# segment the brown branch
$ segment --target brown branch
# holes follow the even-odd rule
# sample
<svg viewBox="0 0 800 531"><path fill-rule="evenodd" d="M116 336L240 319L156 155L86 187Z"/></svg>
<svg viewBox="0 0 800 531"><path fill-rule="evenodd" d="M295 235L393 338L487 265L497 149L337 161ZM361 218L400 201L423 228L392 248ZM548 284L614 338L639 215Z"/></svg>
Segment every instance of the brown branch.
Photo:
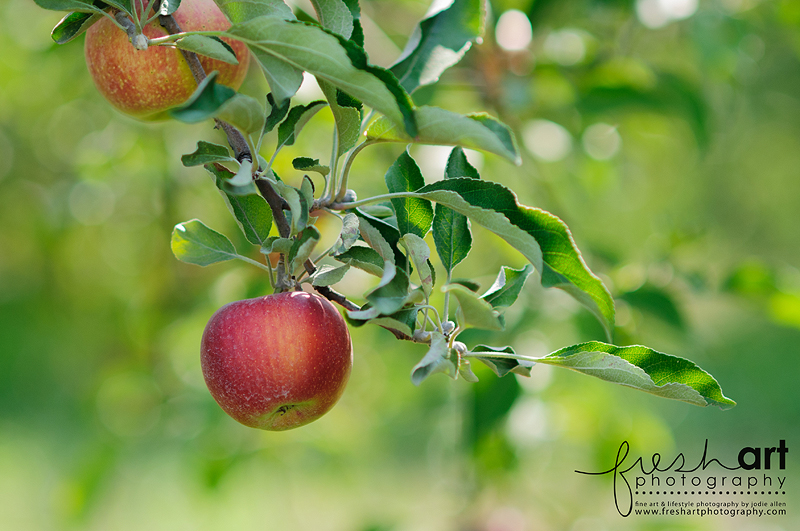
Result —
<svg viewBox="0 0 800 531"><path fill-rule="evenodd" d="M215 119L218 128L222 129L225 133L229 143L234 151L235 157L239 162L245 160L254 161L247 142L244 137L236 128L221 120ZM207 75L196 53L181 49L180 51L189 67L192 74L197 84L200 84L207 76ZM182 29L171 15L159 15L159 22L170 35L182 33Z"/></svg>
<svg viewBox="0 0 800 531"><path fill-rule="evenodd" d="M269 181L262 179L257 179L255 183L260 192L265 198L270 207L273 212L274 221L281 237L286 238L290 236L291 230L290 226L283 212L288 206L285 201L275 190Z"/></svg>
<svg viewBox="0 0 800 531"><path fill-rule="evenodd" d="M356 311L361 310L359 306L350 301L343 295L328 287L318 286L314 286L316 291L329 300L338 304L347 310L352 311Z"/></svg>
<svg viewBox="0 0 800 531"><path fill-rule="evenodd" d="M255 183L259 191L266 200L272 211L274 221L281 237L286 238L290 237L291 228L282 210L289 208L286 202L275 190L269 181L262 179L256 179ZM236 159L240 162L245 159L252 161L254 160L244 136L233 126L223 121L215 119L216 125L225 132L229 143L235 154ZM314 287L324 297L351 311L356 311L361 308L350 301L343 295L328 287ZM196 82L201 83L207 76L197 54L184 50L180 50L189 67ZM171 15L161 15L158 20L162 26L171 35L182 33L182 29ZM312 275L317 269L311 260L306 260L304 265L307 272ZM405 335L390 329L399 339L408 339Z"/></svg>

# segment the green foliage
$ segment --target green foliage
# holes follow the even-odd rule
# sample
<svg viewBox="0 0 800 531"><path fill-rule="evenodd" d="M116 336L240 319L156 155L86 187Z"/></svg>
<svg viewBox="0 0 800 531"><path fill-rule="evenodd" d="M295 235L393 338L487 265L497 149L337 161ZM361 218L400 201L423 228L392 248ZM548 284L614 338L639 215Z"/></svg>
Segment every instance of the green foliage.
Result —
<svg viewBox="0 0 800 531"><path fill-rule="evenodd" d="M232 162L236 159L230 156L228 147L203 141L199 141L195 152L181 156L181 161L183 165L188 167L207 164L217 162Z"/></svg>
<svg viewBox="0 0 800 531"><path fill-rule="evenodd" d="M454 0L446 7L431 15L419 23L409 39L403 54L390 69L396 76L405 90L411 93L421 86L428 85L437 82L444 71L459 62L474 42L480 39L483 35L487 9L485 0Z"/></svg>
<svg viewBox="0 0 800 531"><path fill-rule="evenodd" d="M178 48L184 50L215 59L231 64L240 64L231 47L219 38L209 37L198 35L189 35L189 36L176 40L175 43Z"/></svg>
<svg viewBox="0 0 800 531"><path fill-rule="evenodd" d="M230 100L239 95L232 89L226 86L217 84L216 79L219 72L215 71L210 73L201 83L187 102L181 106L170 110L169 114L174 118L186 123L196 123L204 121L217 115L220 109Z"/></svg>
<svg viewBox="0 0 800 531"><path fill-rule="evenodd" d="M236 251L230 240L223 235L211 229L198 220L193 220L176 225L173 231L171 246L173 254L182 261L202 266L207 266L218 262L230 260L236 257Z"/></svg>
<svg viewBox="0 0 800 531"><path fill-rule="evenodd" d="M679 400L702 406L715 405L723 409L734 407L736 403L724 396L716 380L693 363L685 359L661 353L649 348L641 346L618 347L597 342L591 342L564 348L538 360L539 363L561 366L668 398Z"/></svg>
<svg viewBox="0 0 800 531"><path fill-rule="evenodd" d="M391 74L380 68L368 65L365 52L356 44L331 34L313 25L292 22L273 17L261 17L232 26L226 36L246 42L262 64L265 55L278 60L289 67L306 71L334 85L369 105L405 128L412 135L416 134L416 126L410 99ZM277 101L284 99L276 95L276 85L270 85Z"/></svg>
<svg viewBox="0 0 800 531"><path fill-rule="evenodd" d="M403 197L391 199L392 204L397 220L397 228L401 235L413 234L421 238L425 237L431 228L433 219L433 208L430 202L423 198L410 198ZM404 152L389 169L385 176L386 185L390 193L413 192L425 186L424 179L416 163L407 152Z"/></svg>
<svg viewBox="0 0 800 531"><path fill-rule="evenodd" d="M65 16L53 30L51 36L57 44L63 44L67 43L81 35L95 22L103 15L96 13L90 13L76 12Z"/></svg>
<svg viewBox="0 0 800 531"><path fill-rule="evenodd" d="M276 151L287 145L293 145L297 136L310 119L322 108L326 106L326 102L320 101L316 101L306 105L302 105L292 108L285 119L280 125L278 131L278 145Z"/></svg>
<svg viewBox="0 0 800 531"><path fill-rule="evenodd" d="M508 127L485 114L475 114L463 116L443 109L425 106L417 108L414 112L417 125L417 135L409 135L387 119L380 119L374 122L367 131L367 137L374 141L433 144L438 145L454 145L467 148L483 150L503 156L514 162L520 162L514 138Z"/></svg>

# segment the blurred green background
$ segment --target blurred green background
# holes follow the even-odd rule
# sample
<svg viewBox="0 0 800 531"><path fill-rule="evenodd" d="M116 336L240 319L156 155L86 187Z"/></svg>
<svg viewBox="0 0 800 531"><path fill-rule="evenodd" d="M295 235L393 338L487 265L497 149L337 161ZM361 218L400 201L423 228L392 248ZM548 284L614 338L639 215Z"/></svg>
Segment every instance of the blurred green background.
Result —
<svg viewBox="0 0 800 531"><path fill-rule="evenodd" d="M210 315L225 302L266 293L266 279L251 266L227 263L204 269L179 263L168 250L173 225L196 217L233 238L239 250L249 249L204 170L179 165L198 139L222 141L209 125L141 124L119 115L99 97L85 69L81 40L56 47L48 34L61 15L41 10L30 0L0 0L0 530L253 530L446 531L799 529L800 388L797 384L800 324L800 3L793 0L510 0L493 2L487 37L433 89L420 90L414 100L462 112L488 110L517 131L525 164L516 168L494 156L468 153L485 178L513 187L522 202L550 210L567 222L592 269L603 276L618 301L617 344L639 343L691 359L713 374L739 406L727 412L671 402L570 372L536 366L531 379L498 378L482 369L478 385L435 376L415 389L408 374L425 349L398 342L377 326L352 329L356 365L342 402L322 420L296 431L269 434L240 426L221 412L203 385L198 353L200 334ZM610 479L574 474L609 469L622 440L630 441L633 455L685 453L689 462L698 461L706 438L715 457L733 459L742 446L788 445L786 518L621 518L614 507ZM507 332L463 334L466 343L511 344L519 352L538 356L579 341L603 337L593 318L559 290L543 291L532 277L518 303L507 312ZM386 66L396 58L428 2L362 0L368 49L374 63ZM476 229L472 256L456 272L488 287L502 264L523 266L523 258L492 234ZM290 167L292 156L328 157L331 114L319 113L276 169L289 180L300 177ZM383 174L403 146L370 148L356 163L352 180L361 198L383 189ZM413 147L427 180L440 179L448 149ZM266 86L254 68L243 91L263 95ZM341 287L357 294L365 278L354 274ZM310 82L297 100L315 96Z"/></svg>

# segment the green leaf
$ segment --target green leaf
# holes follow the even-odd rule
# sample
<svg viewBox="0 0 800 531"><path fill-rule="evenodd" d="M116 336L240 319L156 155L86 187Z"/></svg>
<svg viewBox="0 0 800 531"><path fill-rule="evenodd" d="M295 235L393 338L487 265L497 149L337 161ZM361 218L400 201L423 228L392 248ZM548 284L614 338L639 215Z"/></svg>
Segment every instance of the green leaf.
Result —
<svg viewBox="0 0 800 531"><path fill-rule="evenodd" d="M323 80L318 80L319 85L330 105L336 126L337 142L337 154L341 155L355 146L360 136L362 115L360 106L348 105L343 105L340 101L340 95L344 94L333 85ZM351 104L354 102L347 102Z"/></svg>
<svg viewBox="0 0 800 531"><path fill-rule="evenodd" d="M308 224L309 210L305 200L299 190L286 184L281 181L276 181L271 183L278 193L288 204L291 214L291 235L296 234L303 230Z"/></svg>
<svg viewBox="0 0 800 531"><path fill-rule="evenodd" d="M394 211L391 206L391 202L387 201L380 204L374 204L364 205L358 209L365 214L378 219L394 218Z"/></svg>
<svg viewBox="0 0 800 531"><path fill-rule="evenodd" d="M289 253L288 258L290 265L290 270L293 275L297 275L304 270L304 263L310 256L320 238L320 233L315 227L310 226L303 229L302 233L295 241Z"/></svg>
<svg viewBox="0 0 800 531"><path fill-rule="evenodd" d="M411 337L416 326L418 308L412 306L412 308L401 310L390 315L376 318L369 320L368 322L382 327L391 331L398 332L406 336Z"/></svg>
<svg viewBox="0 0 800 531"><path fill-rule="evenodd" d="M252 53L261 66L264 75L277 101L288 105L288 100L296 93L303 81L303 75L302 71L260 50L252 49ZM262 16L273 17L285 20L297 20L290 7L281 0L214 0L232 24L244 23Z"/></svg>
<svg viewBox="0 0 800 531"><path fill-rule="evenodd" d="M330 168L320 163L319 159L313 159L306 157L300 157L293 159L292 164L295 169L301 171L314 171L326 177L330 172Z"/></svg>
<svg viewBox="0 0 800 531"><path fill-rule="evenodd" d="M255 245L264 245L268 238L272 225L273 218L271 210L262 196L256 194L240 195L236 195L225 193L226 202L230 210L233 214L248 241Z"/></svg>
<svg viewBox="0 0 800 531"><path fill-rule="evenodd" d="M329 286L337 283L342 280L344 276L350 268L350 266L346 265L335 267L328 265L321 265L311 277L312 286Z"/></svg>
<svg viewBox="0 0 800 531"><path fill-rule="evenodd" d="M263 73L270 87L272 94L278 104L289 103L290 98L294 96L299 89L303 82L303 71L267 53L260 49L251 48L251 52L260 64Z"/></svg>
<svg viewBox="0 0 800 531"><path fill-rule="evenodd" d="M458 371L460 376L466 381L470 383L477 383L479 380L472 370L469 360L463 359L459 364Z"/></svg>
<svg viewBox="0 0 800 531"><path fill-rule="evenodd" d="M180 6L182 0L161 0L159 11L159 15L165 16L172 15Z"/></svg>
<svg viewBox="0 0 800 531"><path fill-rule="evenodd" d="M527 265L522 269L516 270L506 266L502 267L494 283L481 298L491 304L492 308L501 308L511 306L517 299L526 280L533 270L532 265Z"/></svg>
<svg viewBox="0 0 800 531"><path fill-rule="evenodd" d="M253 164L250 160L244 159L241 163L237 172L228 182L229 185L236 188L245 187L253 183Z"/></svg>
<svg viewBox="0 0 800 531"><path fill-rule="evenodd" d="M466 257L471 249L472 239L467 217L447 207L436 203L432 227L435 246L444 268L449 272Z"/></svg>
<svg viewBox="0 0 800 531"><path fill-rule="evenodd" d="M324 28L342 36L346 39L350 39L353 29L353 17L347 5L341 0L311 0L320 22Z"/></svg>
<svg viewBox="0 0 800 531"><path fill-rule="evenodd" d="M348 7L351 13L353 20L353 31L349 39L359 46L364 47L364 35L361 20L361 10L358 0L344 0L344 2Z"/></svg>
<svg viewBox="0 0 800 531"><path fill-rule="evenodd" d="M260 134L264 128L266 118L264 109L258 101L251 97L238 92L234 97L227 100L219 110L215 113L215 117L232 125L247 135Z"/></svg>
<svg viewBox="0 0 800 531"><path fill-rule="evenodd" d="M461 278L454 278L450 280L450 284L458 284L465 287L471 291L476 292L480 290L480 284L469 279Z"/></svg>
<svg viewBox="0 0 800 531"><path fill-rule="evenodd" d="M365 298L379 313L379 315L390 315L400 310L405 303L408 296L409 286L409 280L405 271L401 269L397 269L391 262L384 262L384 272L381 281L376 288L369 292Z"/></svg>
<svg viewBox="0 0 800 531"><path fill-rule="evenodd" d="M336 260L348 265L355 267L378 277L382 277L384 272L384 261L378 252L371 248L360 246L353 246L347 251L334 256Z"/></svg>
<svg viewBox="0 0 800 531"><path fill-rule="evenodd" d="M236 161L230 155L228 147L203 141L197 142L197 149L192 153L181 156L181 161L184 166L189 167L208 164L215 162L223 162Z"/></svg>
<svg viewBox="0 0 800 531"><path fill-rule="evenodd" d="M403 338L410 338L413 334L416 324L418 308L414 307L404 309L387 316L378 316L377 310L371 307L371 303L366 303L360 311L352 312L347 312L346 317L347 321L351 326L358 327L368 324L373 324L391 331L395 336Z"/></svg>
<svg viewBox="0 0 800 531"><path fill-rule="evenodd" d="M446 69L459 62L466 52L483 34L487 11L485 0L453 0L451 4L421 21L410 38L403 53L396 63L391 67L391 71L398 77L402 86L410 93L420 86L435 83Z"/></svg>
<svg viewBox="0 0 800 531"><path fill-rule="evenodd" d="M225 193L231 195L240 196L258 194L258 191L252 179L247 180L246 176L247 172L243 172L241 165L236 175L219 163L204 164L204 168L212 174L216 178L217 187ZM238 174L240 181L236 181L240 186L233 185L233 183ZM252 171L252 164L246 161L250 167L250 171Z"/></svg>
<svg viewBox="0 0 800 531"><path fill-rule="evenodd" d="M448 179L462 177L466 177L480 179L479 171L469 163L465 153L461 147L456 146L452 150L447 162L445 170L445 178Z"/></svg>
<svg viewBox="0 0 800 531"><path fill-rule="evenodd" d="M287 255L290 253L291 249L295 242L295 240L291 238L284 238L277 236L271 236L265 240L260 251L263 254L268 255L274 253L279 253Z"/></svg>
<svg viewBox="0 0 800 531"><path fill-rule="evenodd" d="M433 217L433 209L429 201L424 199L406 198L393 198L391 201L397 217L397 227L401 234L412 233L423 239L431 228ZM412 192L422 188L425 184L424 179L415 161L405 150L386 173L385 178L388 190L392 193L403 192Z"/></svg>
<svg viewBox="0 0 800 531"><path fill-rule="evenodd" d="M104 16L97 12L89 13L75 12L67 15L55 26L51 33L52 39L58 44L64 44L71 41L85 32L93 24Z"/></svg>
<svg viewBox="0 0 800 531"><path fill-rule="evenodd" d="M563 348L535 362L563 367L594 376L607 381L635 388L659 396L683 401L700 406L714 405L727 410L737 404L724 396L718 382L709 374L689 360L659 352L644 346L632 346L620 347L594 341Z"/></svg>
<svg viewBox="0 0 800 531"><path fill-rule="evenodd" d="M456 366L450 359L450 350L444 336L438 332L432 332L431 339L431 344L427 353L418 364L413 367L411 374L411 380L414 385L419 386L426 379L433 374L440 373L444 373L451 377L455 377L456 371Z"/></svg>
<svg viewBox="0 0 800 531"><path fill-rule="evenodd" d="M502 357L493 357L494 354L503 354L515 356L516 354L512 347L508 346L500 348L483 345L478 345L468 354L472 357L481 361L494 371L498 377L502 377L510 373L513 373L528 377L531 375L531 370L535 363L527 360Z"/></svg>
<svg viewBox="0 0 800 531"><path fill-rule="evenodd" d="M541 274L542 285L546 287L556 287L569 293L596 315L610 338L614 325L614 302L605 285L587 267L567 227L559 218L544 210L519 204L513 192L499 184L471 178L455 178L429 184L415 192L406 193L407 197L417 197L437 202L469 217L472 221L481 225L500 236L525 256Z"/></svg>
<svg viewBox="0 0 800 531"><path fill-rule="evenodd" d="M342 220L342 229L338 238L332 249L332 254L335 256L342 254L352 247L358 239L360 232L360 223L358 217L352 213L347 213Z"/></svg>
<svg viewBox="0 0 800 531"><path fill-rule="evenodd" d="M195 219L176 225L173 231L171 241L171 248L174 255L181 261L202 266L206 266L218 262L230 260L238 257L235 248L228 238L204 225L201 221Z"/></svg>
<svg viewBox="0 0 800 531"><path fill-rule="evenodd" d="M434 282L432 269L429 260L431 254L430 249L423 239L414 234L408 233L401 237L400 242L406 249L413 262L421 283L426 299L430 296Z"/></svg>
<svg viewBox="0 0 800 531"><path fill-rule="evenodd" d="M312 181L309 176L304 174L300 189L300 193L302 198L305 202L305 207L309 210L309 214L314 201L314 186Z"/></svg>
<svg viewBox="0 0 800 531"><path fill-rule="evenodd" d="M503 321L501 320L499 312L493 309L489 303L483 300L476 294L465 287L458 284L448 284L441 289L446 292L452 292L455 296L459 303L459 309L463 318L462 325L467 325L481 329L499 331L504 329Z"/></svg>
<svg viewBox="0 0 800 531"><path fill-rule="evenodd" d="M94 0L34 0L36 4L46 10L61 11L68 11L84 13L99 13L102 9L96 6ZM120 9L128 13L131 11L129 3L125 9L121 4ZM108 0L107 4L113 5L115 3Z"/></svg>
<svg viewBox="0 0 800 531"><path fill-rule="evenodd" d="M490 152L502 156L516 164L520 164L521 160L513 134L507 126L486 114L478 113L463 115L436 107L422 106L414 110L418 134L412 137L389 120L381 118L372 123L367 131L368 139L385 142L417 143L439 145L450 145Z"/></svg>
<svg viewBox="0 0 800 531"><path fill-rule="evenodd" d="M174 41L177 48L222 61L226 63L237 65L239 62L231 48L222 41L216 38L199 35L190 35Z"/></svg>
<svg viewBox="0 0 800 531"><path fill-rule="evenodd" d="M401 252L398 245L401 234L397 228L384 220L374 217L359 209L354 209L355 214L359 217L361 227L363 227L362 221L366 221L372 227L377 230L380 235L388 244L394 255L393 261L400 269L405 269L407 262L406 256ZM364 237L364 231L362 228L361 233L363 239Z"/></svg>
<svg viewBox="0 0 800 531"><path fill-rule="evenodd" d="M456 265L465 259L471 249L472 243L472 237L467 217L441 204L436 203L432 228L435 247L444 267L450 274ZM460 177L480 178L476 169L470 165L461 147L455 147L450 154L445 171L445 179Z"/></svg>
<svg viewBox="0 0 800 531"><path fill-rule="evenodd" d="M288 20L293 20L296 18L291 9L283 0L214 0L220 9L233 24L241 23L262 16L268 16L279 17Z"/></svg>
<svg viewBox="0 0 800 531"><path fill-rule="evenodd" d="M225 33L228 37L244 41L261 61L261 55L268 55L298 70L306 71L318 78L329 82L388 117L394 123L403 124L409 135L417 135L412 100L389 71L369 64L364 49L354 43L312 24L288 21L275 17L260 17L240 24L235 24Z"/></svg>
<svg viewBox="0 0 800 531"><path fill-rule="evenodd" d="M384 236L367 218L359 217L359 229L361 237L368 245L378 253L383 261L395 265L395 254L393 249Z"/></svg>
<svg viewBox="0 0 800 531"><path fill-rule="evenodd" d="M279 127L278 132L278 145L276 151L287 145L293 145L301 130L312 117L328 103L320 100L312 102L307 105L299 105L294 107L290 110L286 119Z"/></svg>
<svg viewBox="0 0 800 531"><path fill-rule="evenodd" d="M123 11L132 17L131 13L133 12L132 5L132 0L102 0L102 2L95 2L96 4L100 3L107 4L118 9L119 10Z"/></svg>
<svg viewBox="0 0 800 531"><path fill-rule="evenodd" d="M270 109L266 122L264 132L265 134L271 131L285 118L289 111L291 101L287 98L280 103L275 102L274 96L271 93L267 95L267 99Z"/></svg>
<svg viewBox="0 0 800 531"><path fill-rule="evenodd" d="M268 240L273 220L272 212L263 197L256 193L235 193L230 190L237 190L231 187L228 183L233 174L227 171L223 172L218 169L212 172L213 166L209 165L205 167L215 176L216 186L223 192L223 196L229 209L234 216L248 241L256 245L264 246Z"/></svg>
<svg viewBox="0 0 800 531"><path fill-rule="evenodd" d="M216 79L219 73L218 71L213 71L200 83L195 91L189 99L182 105L169 110L168 113L174 118L185 123L197 123L213 117L225 103L236 96L236 91L226 86L217 84Z"/></svg>

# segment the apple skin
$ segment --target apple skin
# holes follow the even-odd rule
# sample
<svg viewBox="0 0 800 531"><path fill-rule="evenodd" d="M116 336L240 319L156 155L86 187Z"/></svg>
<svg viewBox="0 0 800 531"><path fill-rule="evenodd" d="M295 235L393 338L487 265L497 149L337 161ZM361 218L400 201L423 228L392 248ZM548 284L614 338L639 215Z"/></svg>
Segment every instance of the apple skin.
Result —
<svg viewBox="0 0 800 531"><path fill-rule="evenodd" d="M147 121L167 118L165 111L185 102L198 86L180 51L175 48L160 46L151 46L144 50L135 49L124 32L107 17L103 17L87 30L85 41L85 58L89 72L98 90L111 104L124 113ZM173 16L183 31L221 31L230 27L230 23L212 0L183 0ZM234 65L198 55L206 73L216 70L220 72L217 82L235 89L240 87L246 75L250 57L248 48L243 42L224 39L234 50L240 64ZM168 35L156 20L144 27L143 32L150 39Z"/></svg>
<svg viewBox="0 0 800 531"><path fill-rule="evenodd" d="M207 323L201 342L201 364L206 383L214 399L233 418L246 426L274 431L286 430L307 424L319 418L332 408L344 391L352 368L352 345L345 321L332 303L320 296L300 291L295 291L233 302L219 309Z"/></svg>

